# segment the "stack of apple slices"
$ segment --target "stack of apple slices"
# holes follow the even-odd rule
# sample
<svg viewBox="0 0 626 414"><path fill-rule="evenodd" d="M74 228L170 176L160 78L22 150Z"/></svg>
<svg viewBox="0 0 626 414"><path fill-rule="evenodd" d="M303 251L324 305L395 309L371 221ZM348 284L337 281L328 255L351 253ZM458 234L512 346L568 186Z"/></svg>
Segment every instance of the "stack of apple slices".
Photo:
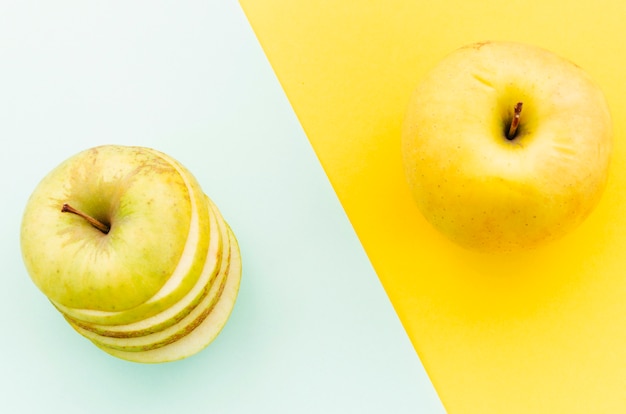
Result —
<svg viewBox="0 0 626 414"><path fill-rule="evenodd" d="M233 233L213 203L209 199L210 225L210 242L206 260L198 279L191 289L169 307L146 318L137 320L125 318L124 311L116 314L84 311L57 306L75 330L106 352L117 357L131 361L148 363L165 362L185 358L198 352L210 343L219 333L225 324L233 307L238 291L241 272L241 260L238 245Z"/></svg>
<svg viewBox="0 0 626 414"><path fill-rule="evenodd" d="M39 184L29 201L23 218L21 239L24 261L32 279L75 330L111 355L134 362L157 363L178 360L199 352L217 337L231 314L238 292L242 270L240 251L234 234L211 199L204 194L193 175L173 158L152 149L138 147L102 146L79 153L56 168Z"/></svg>

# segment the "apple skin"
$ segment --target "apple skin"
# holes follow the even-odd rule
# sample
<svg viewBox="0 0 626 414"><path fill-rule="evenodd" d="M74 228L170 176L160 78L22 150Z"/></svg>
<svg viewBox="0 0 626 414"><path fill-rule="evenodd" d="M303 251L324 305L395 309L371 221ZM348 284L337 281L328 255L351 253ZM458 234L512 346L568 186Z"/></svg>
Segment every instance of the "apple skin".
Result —
<svg viewBox="0 0 626 414"><path fill-rule="evenodd" d="M511 42L486 42L466 46L451 53L428 73L413 93L404 121L402 133L402 156L408 184L419 209L428 222L455 243L470 249L490 252L522 250L536 247L561 237L579 225L597 205L606 185L612 147L612 122L608 105L600 88L581 68L567 60L539 47ZM519 127L511 140L507 138L517 102L523 103Z"/></svg>

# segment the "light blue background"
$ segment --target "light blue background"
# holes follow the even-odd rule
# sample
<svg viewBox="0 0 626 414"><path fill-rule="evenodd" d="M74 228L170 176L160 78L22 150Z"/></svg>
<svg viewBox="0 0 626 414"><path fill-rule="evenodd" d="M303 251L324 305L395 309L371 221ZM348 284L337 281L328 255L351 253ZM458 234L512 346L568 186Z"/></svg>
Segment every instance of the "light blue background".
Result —
<svg viewBox="0 0 626 414"><path fill-rule="evenodd" d="M2 205L0 246L3 268L0 310L2 337L0 344L0 411L20 413L391 413L440 412L444 410L296 119L238 4L232 1L3 1L0 5L0 116ZM19 228L22 210L31 191L49 170L79 150L106 143L150 146L170 154L187 166L220 208L240 240L244 263L243 279L237 305L224 331L210 347L194 357L175 363L156 365L133 364L108 356L72 330L30 281L22 264L19 247Z"/></svg>

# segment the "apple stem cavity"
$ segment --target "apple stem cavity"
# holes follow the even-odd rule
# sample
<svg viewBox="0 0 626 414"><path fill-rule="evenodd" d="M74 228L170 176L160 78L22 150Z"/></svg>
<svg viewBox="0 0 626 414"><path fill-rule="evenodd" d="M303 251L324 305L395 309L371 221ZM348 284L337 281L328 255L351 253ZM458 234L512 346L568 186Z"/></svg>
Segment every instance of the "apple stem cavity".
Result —
<svg viewBox="0 0 626 414"><path fill-rule="evenodd" d="M512 120L506 137L508 140L512 140L516 137L518 128L520 123L520 120L523 104L522 102L518 102L514 108L514 115Z"/></svg>
<svg viewBox="0 0 626 414"><path fill-rule="evenodd" d="M62 207L61 212L67 212L75 214L83 218L87 221L94 227L103 233L108 234L110 230L110 226L88 215L81 211L74 208L68 204L64 203Z"/></svg>

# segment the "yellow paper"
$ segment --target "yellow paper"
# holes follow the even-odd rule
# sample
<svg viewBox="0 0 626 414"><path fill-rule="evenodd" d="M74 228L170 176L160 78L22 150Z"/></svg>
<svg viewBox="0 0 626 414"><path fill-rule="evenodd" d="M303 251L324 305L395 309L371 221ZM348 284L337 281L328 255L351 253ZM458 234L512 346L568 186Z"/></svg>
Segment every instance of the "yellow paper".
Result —
<svg viewBox="0 0 626 414"><path fill-rule="evenodd" d="M534 0L484 1L319 0L303 2L284 0L240 0L243 7L332 184L411 339L449 413L626 413L626 170L626 148L624 143L626 124L626 40L626 6L619 0L580 2ZM400 128L410 93L428 69L449 52L465 44L484 40L515 40L542 46L578 63L605 89L615 122L615 147L609 186L598 208L580 228L560 241L533 252L501 256L484 255L465 251L448 242L425 222L414 205L404 179L400 151Z"/></svg>

